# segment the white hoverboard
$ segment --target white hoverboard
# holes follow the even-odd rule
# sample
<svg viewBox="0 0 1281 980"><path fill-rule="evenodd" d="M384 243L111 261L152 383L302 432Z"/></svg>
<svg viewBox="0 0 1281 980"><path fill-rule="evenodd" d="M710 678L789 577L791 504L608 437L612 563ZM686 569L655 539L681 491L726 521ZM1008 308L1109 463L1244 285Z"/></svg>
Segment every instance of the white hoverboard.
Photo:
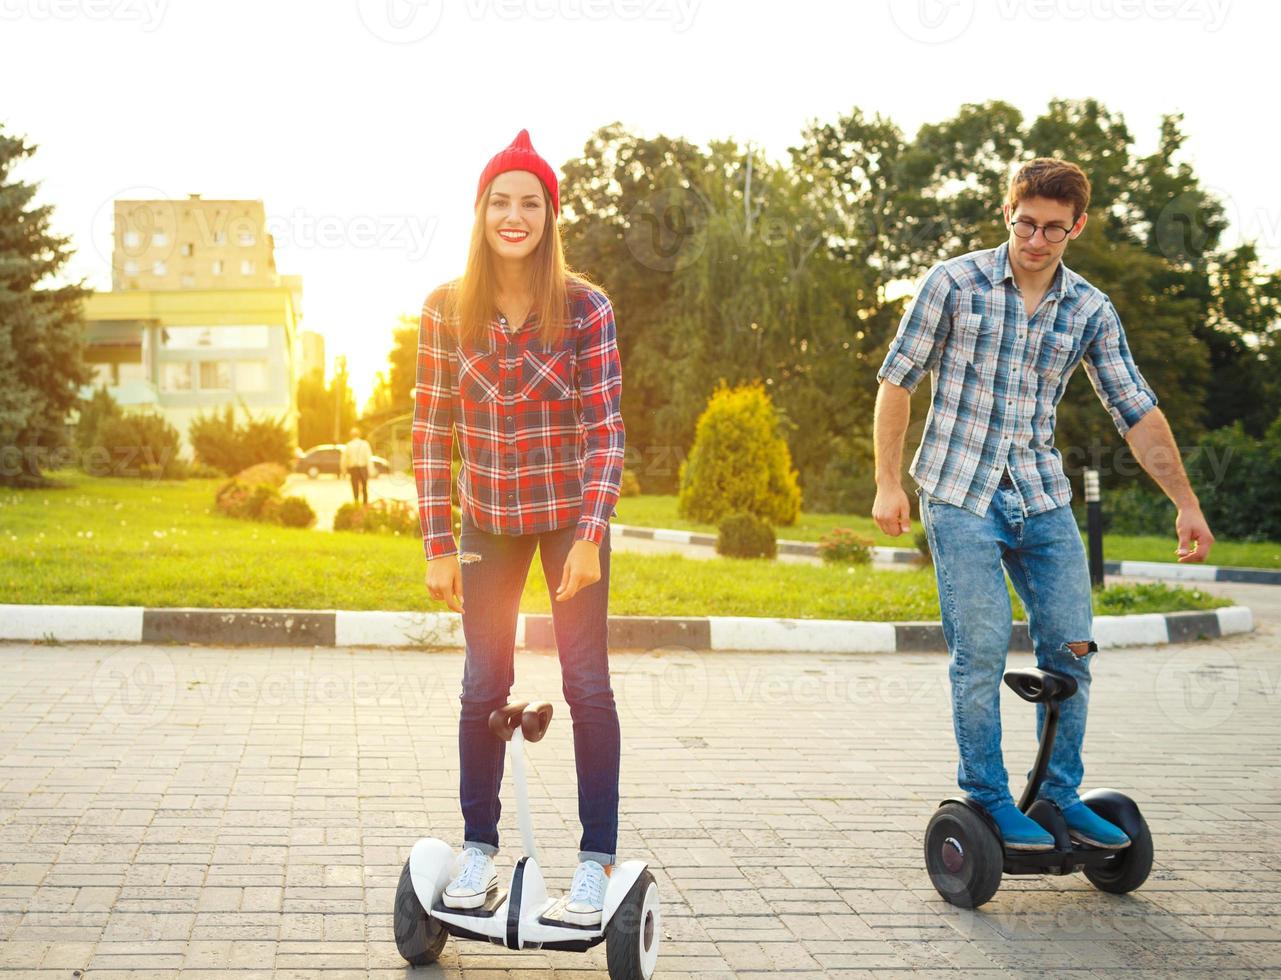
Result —
<svg viewBox="0 0 1281 980"><path fill-rule="evenodd" d="M437 960L450 934L457 938L486 941L512 949L544 949L583 952L605 940L609 975L616 980L649 980L655 968L660 940L660 902L655 880L644 861L632 860L616 865L608 879L600 925L578 925L560 918L568 899L549 896L538 862L529 811L523 743L540 741L552 719L552 704L515 702L493 712L489 720L490 731L511 744L524 854L517 862L508 888L491 888L482 907L458 910L444 906L441 895L455 871L457 858L451 846L436 838L418 839L402 870L395 899L394 934L398 950L410 965L426 965Z"/></svg>

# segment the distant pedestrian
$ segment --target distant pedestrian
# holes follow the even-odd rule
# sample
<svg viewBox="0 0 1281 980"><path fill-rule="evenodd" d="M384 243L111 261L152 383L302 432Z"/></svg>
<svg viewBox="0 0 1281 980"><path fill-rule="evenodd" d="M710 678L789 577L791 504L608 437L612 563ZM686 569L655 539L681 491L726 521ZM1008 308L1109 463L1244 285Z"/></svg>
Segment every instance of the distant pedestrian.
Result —
<svg viewBox="0 0 1281 980"><path fill-rule="evenodd" d="M340 468L350 476L353 497L354 501L368 504L368 473L372 455L371 445L362 438L360 429L353 427L350 432L351 439L343 446Z"/></svg>

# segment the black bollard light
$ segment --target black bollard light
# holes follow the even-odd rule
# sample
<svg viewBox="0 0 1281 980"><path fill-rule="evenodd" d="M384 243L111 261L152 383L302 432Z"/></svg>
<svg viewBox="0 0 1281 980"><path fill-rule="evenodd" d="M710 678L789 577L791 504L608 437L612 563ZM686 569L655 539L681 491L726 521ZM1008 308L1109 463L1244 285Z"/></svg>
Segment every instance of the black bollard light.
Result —
<svg viewBox="0 0 1281 980"><path fill-rule="evenodd" d="M1092 586L1101 588L1104 583L1104 564L1100 488L1098 470L1087 468L1084 472L1084 483L1087 517L1087 534L1089 569Z"/></svg>

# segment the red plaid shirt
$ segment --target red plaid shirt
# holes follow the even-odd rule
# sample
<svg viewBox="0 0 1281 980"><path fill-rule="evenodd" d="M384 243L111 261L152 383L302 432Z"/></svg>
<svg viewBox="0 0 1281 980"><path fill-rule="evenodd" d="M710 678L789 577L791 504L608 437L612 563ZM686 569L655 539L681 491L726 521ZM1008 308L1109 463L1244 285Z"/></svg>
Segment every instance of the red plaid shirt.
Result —
<svg viewBox="0 0 1281 980"><path fill-rule="evenodd" d="M452 438L457 431L462 467L458 481L462 513L479 529L494 534L530 535L577 523L575 538L601 543L618 498L624 457L624 427L620 412L621 370L611 303L598 291L570 286L570 312L563 340L556 349L545 349L539 337L536 315L510 334L502 317L491 318L485 349L461 349L454 324L446 322L448 283L426 299L420 321L412 446L421 528L428 560L457 553L451 525L450 495Z"/></svg>

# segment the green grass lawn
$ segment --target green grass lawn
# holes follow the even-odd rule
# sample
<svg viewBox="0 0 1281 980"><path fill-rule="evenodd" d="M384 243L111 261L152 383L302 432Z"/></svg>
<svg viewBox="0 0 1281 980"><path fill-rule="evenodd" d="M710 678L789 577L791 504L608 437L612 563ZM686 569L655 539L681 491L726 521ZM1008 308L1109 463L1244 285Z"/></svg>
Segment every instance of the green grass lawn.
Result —
<svg viewBox="0 0 1281 980"><path fill-rule="evenodd" d="M867 515L802 513L795 525L776 528L779 539L815 542L836 527L849 528L871 539L876 546L914 548L913 536L921 527L920 522L913 519L913 533L895 538L883 533ZM716 526L682 519L677 512L677 498L673 495L643 495L619 500L616 520L627 525L688 530L716 535ZM1177 543L1172 525L1169 537L1104 535L1104 555L1108 561L1131 560L1174 562ZM1242 567L1281 568L1281 542L1252 542L1216 541L1210 555L1210 564Z"/></svg>
<svg viewBox="0 0 1281 980"><path fill-rule="evenodd" d="M423 582L426 567L419 538L299 530L230 519L213 512L212 499L218 480L176 482L97 478L62 471L59 488L0 492L0 603L119 605L174 607L416 610L444 608L427 598ZM612 563L611 612L616 615L724 615L881 620L938 619L934 574L929 568L901 571L726 559L700 560L671 556L616 553ZM1097 614L1212 608L1230 603L1196 590L1153 584L1109 589L1095 595ZM537 559L521 602L525 612L546 612L551 606Z"/></svg>

